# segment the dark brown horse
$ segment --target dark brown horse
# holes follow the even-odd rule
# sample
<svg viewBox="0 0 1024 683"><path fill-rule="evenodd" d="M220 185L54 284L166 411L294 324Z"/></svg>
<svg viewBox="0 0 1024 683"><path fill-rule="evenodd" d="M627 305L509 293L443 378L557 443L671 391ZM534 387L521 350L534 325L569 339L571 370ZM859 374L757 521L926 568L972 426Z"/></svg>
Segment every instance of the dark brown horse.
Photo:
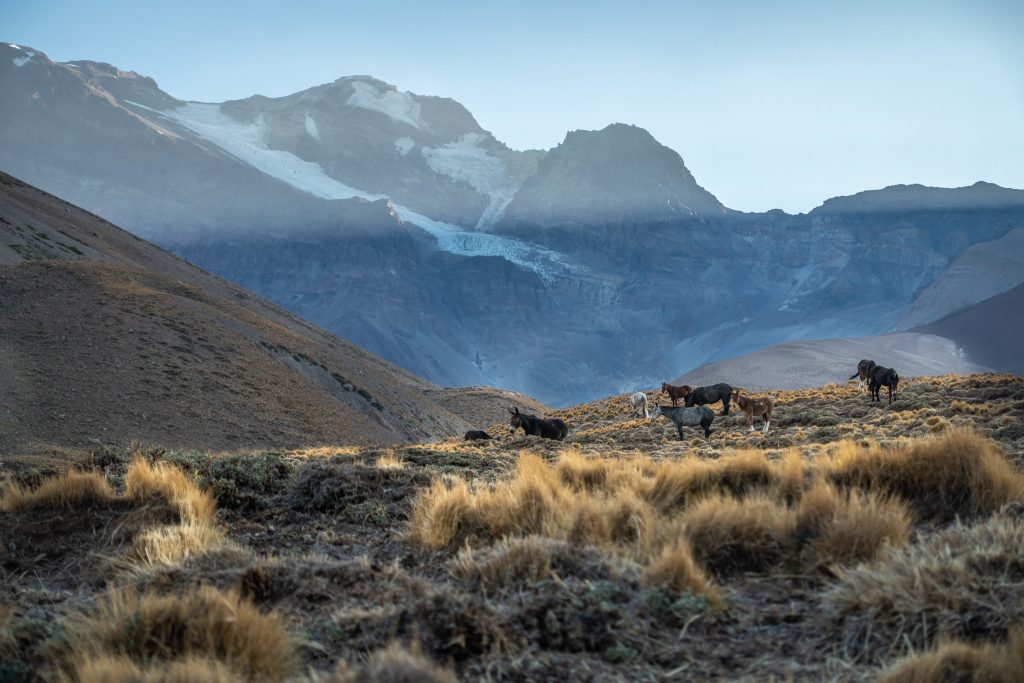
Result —
<svg viewBox="0 0 1024 683"><path fill-rule="evenodd" d="M752 425L754 416L760 416L764 421L763 433L767 433L769 427L774 405L772 399L767 397L761 398L751 398L734 391L732 395L732 400L746 416L747 421L750 431L755 431Z"/></svg>
<svg viewBox="0 0 1024 683"><path fill-rule="evenodd" d="M480 430L471 430L466 432L464 436L464 440L490 440L493 438L484 431Z"/></svg>
<svg viewBox="0 0 1024 683"><path fill-rule="evenodd" d="M850 376L848 381L859 377L859 380L862 385L869 380L872 370L876 367L876 363L872 360L863 359L859 361L857 368L857 372Z"/></svg>
<svg viewBox="0 0 1024 683"><path fill-rule="evenodd" d="M565 422L558 418L542 419L537 416L520 413L517 407L507 409L511 413L510 424L513 435L518 428L522 427L526 435L533 435L556 440L564 440L568 432L568 428Z"/></svg>
<svg viewBox="0 0 1024 683"><path fill-rule="evenodd" d="M674 407L678 405L678 399L684 399L694 390L689 385L675 386L664 382L661 389L662 393L667 393L670 398Z"/></svg>

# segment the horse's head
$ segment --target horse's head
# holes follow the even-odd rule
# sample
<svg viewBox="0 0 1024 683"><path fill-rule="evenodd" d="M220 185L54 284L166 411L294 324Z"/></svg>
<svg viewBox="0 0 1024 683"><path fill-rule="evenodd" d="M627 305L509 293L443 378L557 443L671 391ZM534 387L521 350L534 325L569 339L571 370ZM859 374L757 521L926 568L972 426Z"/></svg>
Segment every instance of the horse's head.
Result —
<svg viewBox="0 0 1024 683"><path fill-rule="evenodd" d="M661 409L660 402L656 400L652 409L650 412L649 420L653 421L658 418L661 414Z"/></svg>
<svg viewBox="0 0 1024 683"><path fill-rule="evenodd" d="M516 408L507 408L511 415L510 420L510 424L511 432L515 433L522 423L521 419L522 417L518 410L517 406Z"/></svg>
<svg viewBox="0 0 1024 683"><path fill-rule="evenodd" d="M667 393L669 390L669 386L667 383L663 383L661 387L661 393Z"/></svg>

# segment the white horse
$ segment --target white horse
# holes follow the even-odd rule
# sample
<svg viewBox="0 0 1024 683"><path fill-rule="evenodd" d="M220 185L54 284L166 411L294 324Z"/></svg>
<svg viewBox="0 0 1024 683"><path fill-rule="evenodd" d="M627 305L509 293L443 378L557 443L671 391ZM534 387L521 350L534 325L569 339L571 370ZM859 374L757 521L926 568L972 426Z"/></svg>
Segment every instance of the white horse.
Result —
<svg viewBox="0 0 1024 683"><path fill-rule="evenodd" d="M638 418L640 417L649 418L648 401L646 394L643 392L636 392L630 396L630 405L633 417Z"/></svg>

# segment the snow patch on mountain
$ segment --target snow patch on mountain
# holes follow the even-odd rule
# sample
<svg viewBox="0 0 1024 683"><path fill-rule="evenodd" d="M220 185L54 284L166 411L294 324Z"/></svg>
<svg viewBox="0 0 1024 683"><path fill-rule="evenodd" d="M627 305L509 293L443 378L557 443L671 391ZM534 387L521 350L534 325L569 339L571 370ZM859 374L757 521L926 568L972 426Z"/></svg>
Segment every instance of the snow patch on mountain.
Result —
<svg viewBox="0 0 1024 683"><path fill-rule="evenodd" d="M382 113L397 122L406 124L418 129L424 129L424 123L421 117L421 105L413 99L409 93L394 91L382 91L373 85L362 81L352 81L353 92L347 101L348 105Z"/></svg>
<svg viewBox="0 0 1024 683"><path fill-rule="evenodd" d="M383 199L384 195L372 195L353 188L327 175L318 163L304 161L290 152L268 148L265 141L266 123L262 114L251 124L239 122L222 111L219 104L190 102L182 106L156 113L179 124L219 147L230 155L268 175L315 196L328 199L346 199L362 197L372 200ZM155 111L138 103L127 102L132 105Z"/></svg>
<svg viewBox="0 0 1024 683"><path fill-rule="evenodd" d="M222 111L219 104L189 102L182 106L161 112L134 102L126 103L147 110L177 123L215 145L233 157L304 192L327 199L365 198L369 200L386 199L384 195L367 193L351 187L329 176L318 163L305 161L287 151L271 149L266 144L266 122L262 115L250 124L239 122ZM421 228L434 237L439 249L461 256L497 256L536 273L548 281L575 268L558 253L509 238L468 231L461 227L432 219L401 205L392 205L400 218Z"/></svg>
<svg viewBox="0 0 1024 683"><path fill-rule="evenodd" d="M403 136L395 140L394 143L396 149L401 156L406 156L411 150L415 146L415 142L412 138Z"/></svg>
<svg viewBox="0 0 1024 683"><path fill-rule="evenodd" d="M567 262L562 254L540 247L533 246L519 240L481 232L467 231L458 226L435 220L399 205L393 205L402 219L423 229L435 238L440 249L457 255L468 256L498 256L525 269L535 272L547 283L552 283L557 276L570 274L576 271L577 267Z"/></svg>
<svg viewBox="0 0 1024 683"><path fill-rule="evenodd" d="M421 152L429 168L435 172L459 181L466 182L479 192L490 197L491 201L481 216L476 227L481 229L494 224L515 195L518 186L509 186L506 165L503 160L489 153L481 144L488 137L481 133L466 133L455 142L438 147L422 147Z"/></svg>
<svg viewBox="0 0 1024 683"><path fill-rule="evenodd" d="M305 129L310 136L319 142L320 140L320 134L315 120L307 110L305 117Z"/></svg>
<svg viewBox="0 0 1024 683"><path fill-rule="evenodd" d="M31 51L26 51L24 55L17 57L12 60L16 67L22 67L33 59L35 55L35 53ZM12 44L11 46L16 48L20 50L18 47Z"/></svg>

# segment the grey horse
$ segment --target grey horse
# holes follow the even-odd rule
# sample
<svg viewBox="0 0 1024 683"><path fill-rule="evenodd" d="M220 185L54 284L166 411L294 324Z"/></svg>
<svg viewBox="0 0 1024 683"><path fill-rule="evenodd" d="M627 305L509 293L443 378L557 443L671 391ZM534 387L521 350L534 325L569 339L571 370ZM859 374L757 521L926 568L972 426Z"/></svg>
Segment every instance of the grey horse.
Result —
<svg viewBox="0 0 1024 683"><path fill-rule="evenodd" d="M683 426L699 426L703 428L705 439L710 435L710 427L714 419L714 414L712 410L704 406L686 408L665 406L656 403L649 419L653 421L662 415L673 421L677 428L680 440L683 440Z"/></svg>

